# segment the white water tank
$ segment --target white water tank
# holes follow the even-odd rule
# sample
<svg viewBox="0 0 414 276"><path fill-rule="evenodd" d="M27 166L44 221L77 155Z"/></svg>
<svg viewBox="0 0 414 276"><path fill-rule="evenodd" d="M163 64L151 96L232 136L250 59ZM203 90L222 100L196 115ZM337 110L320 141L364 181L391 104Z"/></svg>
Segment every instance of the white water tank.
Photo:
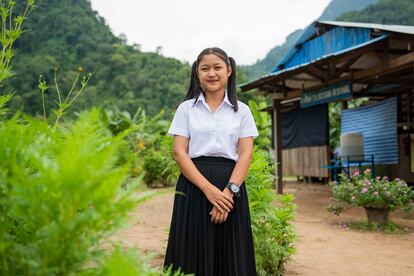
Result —
<svg viewBox="0 0 414 276"><path fill-rule="evenodd" d="M349 161L360 161L364 160L364 152L363 133L357 132L353 133L345 133L341 134L340 139L341 156L343 161L348 161L348 157L349 157Z"/></svg>

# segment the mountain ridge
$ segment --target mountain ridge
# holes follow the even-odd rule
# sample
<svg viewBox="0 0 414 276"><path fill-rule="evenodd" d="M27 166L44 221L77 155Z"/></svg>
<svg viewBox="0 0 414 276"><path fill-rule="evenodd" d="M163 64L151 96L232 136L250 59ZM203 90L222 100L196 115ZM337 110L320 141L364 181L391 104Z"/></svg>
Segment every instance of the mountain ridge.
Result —
<svg viewBox="0 0 414 276"><path fill-rule="evenodd" d="M164 57L158 53L142 52L135 46L126 45L126 41L115 36L107 25L105 21L96 11L92 10L91 3L85 0L42 0L37 3L37 7L30 15L24 26L26 31L16 44L16 55L13 61L15 75L0 92L5 94L9 91L17 91L11 102L11 107L33 115L40 114L42 109L41 98L37 89L39 74L49 83L49 89L46 95L46 107L53 107L56 99L56 89L54 85L54 68L58 68L58 81L63 91L69 90L80 66L87 72L91 72L93 76L84 93L78 98L74 111L96 106L110 107L115 106L122 110L126 110L133 113L140 107L144 108L149 114L156 114L162 109L173 110L175 106L184 96L187 86L189 71L189 65L173 58Z"/></svg>

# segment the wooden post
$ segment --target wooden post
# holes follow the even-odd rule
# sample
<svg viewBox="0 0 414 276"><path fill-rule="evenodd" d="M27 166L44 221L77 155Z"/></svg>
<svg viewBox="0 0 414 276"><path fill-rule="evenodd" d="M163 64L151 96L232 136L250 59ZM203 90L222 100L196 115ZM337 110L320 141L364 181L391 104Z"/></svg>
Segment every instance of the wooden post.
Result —
<svg viewBox="0 0 414 276"><path fill-rule="evenodd" d="M276 185L277 193L279 194L283 194L283 186L282 177L283 179L282 170L282 152L281 129L281 104L280 100L273 100L273 109L274 131L274 138L275 160L277 165L275 173L277 178Z"/></svg>

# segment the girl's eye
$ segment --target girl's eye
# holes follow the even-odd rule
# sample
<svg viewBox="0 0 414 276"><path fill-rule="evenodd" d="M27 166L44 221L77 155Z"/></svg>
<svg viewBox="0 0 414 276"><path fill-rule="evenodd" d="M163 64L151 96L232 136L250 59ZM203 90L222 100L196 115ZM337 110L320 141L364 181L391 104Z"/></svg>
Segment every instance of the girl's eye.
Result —
<svg viewBox="0 0 414 276"><path fill-rule="evenodd" d="M216 70L218 70L222 69L222 67L215 67Z"/></svg>

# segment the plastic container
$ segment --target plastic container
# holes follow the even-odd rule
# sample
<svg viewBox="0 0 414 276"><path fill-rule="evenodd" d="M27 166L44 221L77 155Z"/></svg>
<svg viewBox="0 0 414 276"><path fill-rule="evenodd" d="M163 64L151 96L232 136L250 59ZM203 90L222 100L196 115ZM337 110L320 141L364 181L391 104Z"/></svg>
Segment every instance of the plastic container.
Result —
<svg viewBox="0 0 414 276"><path fill-rule="evenodd" d="M341 134L340 139L340 147L341 149L340 154L342 161L363 161L364 159L364 151L363 134L359 132L357 133L345 133Z"/></svg>

